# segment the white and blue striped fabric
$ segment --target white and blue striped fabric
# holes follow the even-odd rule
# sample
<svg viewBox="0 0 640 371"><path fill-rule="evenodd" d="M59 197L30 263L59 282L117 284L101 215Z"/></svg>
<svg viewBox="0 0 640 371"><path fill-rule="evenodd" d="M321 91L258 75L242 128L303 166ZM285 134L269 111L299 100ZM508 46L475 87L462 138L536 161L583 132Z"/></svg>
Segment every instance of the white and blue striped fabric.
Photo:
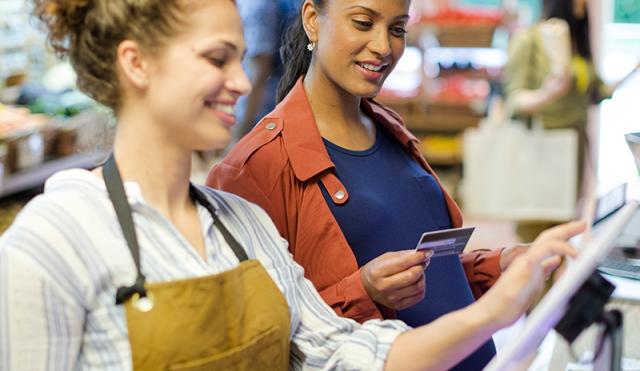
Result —
<svg viewBox="0 0 640 371"><path fill-rule="evenodd" d="M131 370L131 357L124 309L114 303L116 288L134 283L136 271L102 180L86 170L69 170L56 174L47 181L44 194L32 200L20 214L12 226L0 239L0 370ZM285 296L291 312L291 369L382 369L391 343L407 327L399 321L370 321L362 325L339 317L324 303L311 283L304 278L302 268L293 261L283 240L265 212L257 206L230 194L202 187L223 222L247 251L248 257L259 259ZM214 225L211 217L204 207L198 206L206 247L207 260L202 259L169 221L145 202L137 184L127 181L125 188L132 208L141 250L142 269L149 282L175 280L224 272L238 265L238 260Z"/></svg>

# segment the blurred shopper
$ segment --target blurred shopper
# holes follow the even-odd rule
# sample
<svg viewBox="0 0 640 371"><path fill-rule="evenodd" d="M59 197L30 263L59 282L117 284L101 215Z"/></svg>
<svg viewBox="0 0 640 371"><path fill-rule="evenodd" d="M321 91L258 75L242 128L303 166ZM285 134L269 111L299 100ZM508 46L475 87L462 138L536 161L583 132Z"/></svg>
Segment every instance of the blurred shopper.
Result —
<svg viewBox="0 0 640 371"><path fill-rule="evenodd" d="M581 182L585 165L592 167L596 157L588 154L587 119L588 107L610 97L619 84L610 85L604 84L598 75L593 63L587 0L544 0L543 22L550 19L558 19L567 22L569 30L569 44L566 51L568 55L567 68L553 64L560 63L565 59L557 57L566 53L562 48L548 52L549 46L544 44L558 40L545 40L539 24L516 36L510 45L509 58L505 73L505 92L517 117L527 120L534 118L539 119L545 129L576 129L579 139L578 152L578 195L581 190ZM531 241L543 230L550 227L553 223L542 221L520 222L517 229L518 234L523 241Z"/></svg>
<svg viewBox="0 0 640 371"><path fill-rule="evenodd" d="M222 148L229 142L235 100L251 88L240 66L244 47L241 23L233 0L136 0L36 0L36 12L48 27L50 41L59 52L70 56L82 91L115 110L118 122L113 154L102 168L91 171L77 169L60 172L47 181L45 193L29 203L0 241L0 369L13 371L66 370L253 370L318 369L402 370L447 369L488 340L493 332L517 320L544 281L542 263L551 256L556 265L560 255L576 255L565 239L585 229L580 223L569 224L543 234L523 257L516 260L502 278L478 303L411 332L399 321L371 321L362 325L335 315L303 275L303 269L292 260L281 236L262 209L235 196L189 183L191 151Z"/></svg>
<svg viewBox="0 0 640 371"><path fill-rule="evenodd" d="M422 233L462 226L460 209L446 191L418 148L419 141L407 130L397 114L373 101L404 51L409 0L306 0L296 21L288 33L281 52L287 70L278 88L278 106L232 149L228 156L210 171L208 185L235 193L256 203L267 211L286 240L295 260L305 268L306 275L338 314L363 322L375 318L399 318L413 327L429 323L450 312L467 306L489 289L515 256L523 251L522 247L491 251L480 251L438 258L429 265L429 256L413 250ZM466 370L482 369L495 353L494 342L488 341L457 367Z"/></svg>
<svg viewBox="0 0 640 371"><path fill-rule="evenodd" d="M232 146L242 137L251 130L255 123L274 108L277 85L282 76L284 69L279 54L282 37L290 23L294 20L302 0L238 0L237 3L245 30L245 39L247 46L247 52L243 65L253 87L252 91L247 96L240 99L236 110L238 122L232 130Z"/></svg>

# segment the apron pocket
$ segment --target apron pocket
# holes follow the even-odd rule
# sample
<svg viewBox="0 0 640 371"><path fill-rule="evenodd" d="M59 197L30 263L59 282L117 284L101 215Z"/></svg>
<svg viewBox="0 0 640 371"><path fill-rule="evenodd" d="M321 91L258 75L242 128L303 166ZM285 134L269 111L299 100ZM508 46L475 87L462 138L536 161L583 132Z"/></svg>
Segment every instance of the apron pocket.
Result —
<svg viewBox="0 0 640 371"><path fill-rule="evenodd" d="M176 371L197 371L220 370L270 370L279 369L284 366L278 363L284 359L288 359L288 355L282 355L282 349L281 332L277 327L269 330L259 335L255 338L246 343L226 351L202 358L194 360L172 364L169 370Z"/></svg>

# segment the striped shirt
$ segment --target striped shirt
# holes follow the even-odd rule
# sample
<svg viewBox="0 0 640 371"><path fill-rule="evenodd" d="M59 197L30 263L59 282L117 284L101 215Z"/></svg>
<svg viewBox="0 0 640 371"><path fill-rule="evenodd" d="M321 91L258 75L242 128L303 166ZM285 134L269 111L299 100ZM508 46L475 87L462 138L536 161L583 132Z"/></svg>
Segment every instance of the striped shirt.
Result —
<svg viewBox="0 0 640 371"><path fill-rule="evenodd" d="M136 269L102 181L86 170L68 170L57 174L47 181L44 194L31 201L20 214L12 226L0 239L0 370L131 370L131 356L124 309L114 303L116 288L133 284L136 277ZM339 317L324 303L311 283L305 279L303 269L292 260L286 244L265 212L257 206L230 194L202 187L221 220L246 250L249 257L260 261L286 298L291 316L291 369L382 369L391 343L407 327L399 321L370 321L360 325L351 320ZM236 267L239 262L214 224L211 216L202 205L198 205L207 259L202 259L168 219L146 203L137 183L125 182L125 189L132 209L141 251L141 267L149 282L169 281L220 273Z"/></svg>

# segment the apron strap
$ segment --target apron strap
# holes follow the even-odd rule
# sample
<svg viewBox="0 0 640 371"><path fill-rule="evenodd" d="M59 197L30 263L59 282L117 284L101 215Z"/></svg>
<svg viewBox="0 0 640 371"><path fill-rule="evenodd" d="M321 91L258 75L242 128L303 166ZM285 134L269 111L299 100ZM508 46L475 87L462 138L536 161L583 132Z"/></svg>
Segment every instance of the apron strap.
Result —
<svg viewBox="0 0 640 371"><path fill-rule="evenodd" d="M147 294L144 286L146 278L141 271L140 256L140 251L132 215L132 211L125 192L123 183L113 153L111 153L103 168L103 175L108 194L113 205L121 228L135 264L137 272L136 282L131 286L118 288L116 295L116 304L123 304L128 298L137 293L141 297L146 297ZM191 183L189 191L191 197L206 208L212 216L214 223L222 234L225 240L232 250L240 262L248 260L248 256L243 248L228 230L217 216L216 211L203 193Z"/></svg>
<svg viewBox="0 0 640 371"><path fill-rule="evenodd" d="M104 181L110 198L113 205L121 228L135 264L137 272L136 282L132 286L118 288L116 295L116 304L120 304L127 300L132 294L137 293L142 297L146 297L146 291L144 287L145 277L141 272L140 261L139 246L133 221L131 208L126 195L120 173L112 153L109 157L103 168Z"/></svg>
<svg viewBox="0 0 640 371"><path fill-rule="evenodd" d="M214 223L222 234L225 240L232 250L240 262L248 260L246 252L238 242L232 235L217 216L216 211L203 193L192 184L190 184L190 193L191 197L205 207L211 215L214 221Z"/></svg>

